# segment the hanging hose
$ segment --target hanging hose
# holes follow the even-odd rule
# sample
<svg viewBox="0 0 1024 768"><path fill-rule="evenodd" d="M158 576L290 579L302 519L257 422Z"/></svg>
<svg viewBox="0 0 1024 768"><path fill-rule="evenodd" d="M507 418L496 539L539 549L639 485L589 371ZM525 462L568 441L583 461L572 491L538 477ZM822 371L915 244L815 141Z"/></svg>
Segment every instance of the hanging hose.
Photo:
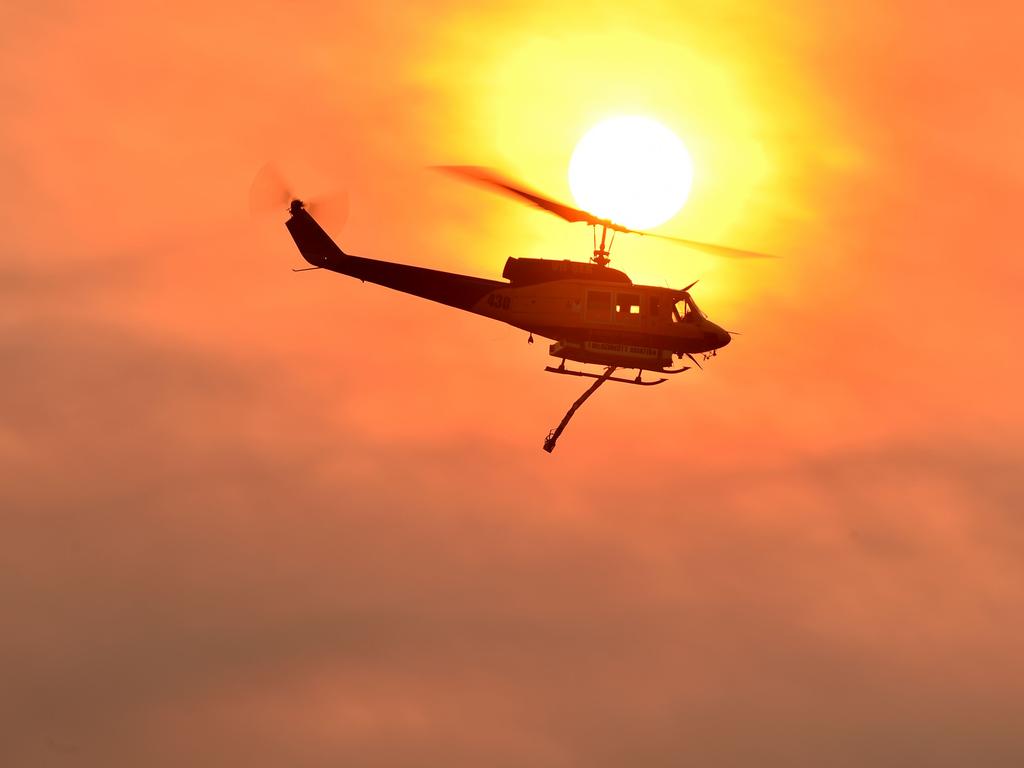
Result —
<svg viewBox="0 0 1024 768"><path fill-rule="evenodd" d="M558 426L550 432L544 442L543 448L547 453L552 453L554 449L558 438L564 430L572 417L577 410L615 371L617 367L608 367L602 376L596 379L594 383L577 399L569 409Z"/></svg>

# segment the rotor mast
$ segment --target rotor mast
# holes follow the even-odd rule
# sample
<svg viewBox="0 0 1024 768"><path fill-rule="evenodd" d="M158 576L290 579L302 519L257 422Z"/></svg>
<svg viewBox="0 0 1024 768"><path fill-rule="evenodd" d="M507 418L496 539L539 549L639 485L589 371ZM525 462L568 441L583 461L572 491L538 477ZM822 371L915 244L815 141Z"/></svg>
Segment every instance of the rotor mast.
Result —
<svg viewBox="0 0 1024 768"><path fill-rule="evenodd" d="M603 267L610 263L610 250L615 238L615 229L610 229L609 222L591 223L594 243L592 261L596 264ZM599 225L601 230L600 246L597 242L597 228ZM610 230L611 236L607 237Z"/></svg>

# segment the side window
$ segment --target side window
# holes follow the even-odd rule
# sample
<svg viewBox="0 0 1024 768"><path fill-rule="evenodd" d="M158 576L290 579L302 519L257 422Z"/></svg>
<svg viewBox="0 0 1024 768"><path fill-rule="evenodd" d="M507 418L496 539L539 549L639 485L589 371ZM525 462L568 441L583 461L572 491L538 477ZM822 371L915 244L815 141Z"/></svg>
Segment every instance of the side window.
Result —
<svg viewBox="0 0 1024 768"><path fill-rule="evenodd" d="M649 297L649 313L652 318L659 318L660 314L660 299L657 297Z"/></svg>
<svg viewBox="0 0 1024 768"><path fill-rule="evenodd" d="M637 294L617 294L615 310L615 314L617 322L634 323L638 323L640 319L640 296Z"/></svg>
<svg viewBox="0 0 1024 768"><path fill-rule="evenodd" d="M586 316L586 320L590 321L609 322L611 318L612 296L611 292L593 291L587 291Z"/></svg>

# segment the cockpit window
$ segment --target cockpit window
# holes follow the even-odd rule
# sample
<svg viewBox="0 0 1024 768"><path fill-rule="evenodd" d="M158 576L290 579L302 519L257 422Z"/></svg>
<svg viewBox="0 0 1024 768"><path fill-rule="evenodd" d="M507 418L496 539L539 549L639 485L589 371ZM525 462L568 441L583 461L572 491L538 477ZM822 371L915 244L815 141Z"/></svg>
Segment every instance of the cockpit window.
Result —
<svg viewBox="0 0 1024 768"><path fill-rule="evenodd" d="M696 304L692 297L687 294L676 301L673 316L673 320L680 319L684 322L692 322L700 318L706 317Z"/></svg>

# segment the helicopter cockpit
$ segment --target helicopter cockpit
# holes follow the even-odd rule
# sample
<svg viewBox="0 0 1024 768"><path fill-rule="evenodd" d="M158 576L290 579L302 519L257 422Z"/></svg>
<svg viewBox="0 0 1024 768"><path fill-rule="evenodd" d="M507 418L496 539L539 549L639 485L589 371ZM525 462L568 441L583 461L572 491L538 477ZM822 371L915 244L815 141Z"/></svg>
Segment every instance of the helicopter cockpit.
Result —
<svg viewBox="0 0 1024 768"><path fill-rule="evenodd" d="M706 317L689 294L685 294L674 301L672 312L672 318L673 322L693 322Z"/></svg>

